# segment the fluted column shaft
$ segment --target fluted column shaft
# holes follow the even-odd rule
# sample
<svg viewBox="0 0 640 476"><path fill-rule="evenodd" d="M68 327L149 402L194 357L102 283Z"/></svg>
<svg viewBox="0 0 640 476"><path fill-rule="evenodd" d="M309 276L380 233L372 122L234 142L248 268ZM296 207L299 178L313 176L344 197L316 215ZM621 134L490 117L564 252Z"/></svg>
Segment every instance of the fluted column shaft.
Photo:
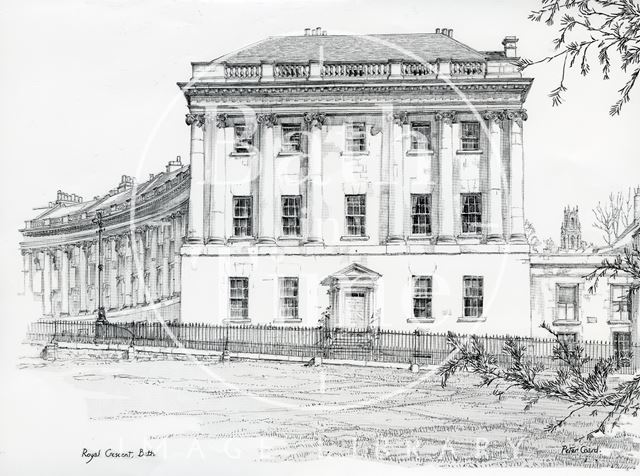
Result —
<svg viewBox="0 0 640 476"><path fill-rule="evenodd" d="M271 244L275 242L275 220L274 155L274 133L273 128L277 121L274 114L266 114L258 116L258 122L260 126L259 184L259 208L258 222L259 226L258 235L258 243Z"/></svg>
<svg viewBox="0 0 640 476"><path fill-rule="evenodd" d="M510 241L516 243L527 243L524 227L524 160L523 137L523 121L527 119L526 111L522 110L520 111L508 111L507 116L510 120L510 158L511 162L510 173L510 187L511 191L510 198L511 226Z"/></svg>
<svg viewBox="0 0 640 476"><path fill-rule="evenodd" d="M485 114L485 117L488 121L489 139L488 137L489 152L488 161L489 182L488 205L488 229L487 238L489 242L501 242L504 238L503 228L502 203L501 166L501 132L503 125L503 114L498 112L490 112Z"/></svg>
<svg viewBox="0 0 640 476"><path fill-rule="evenodd" d="M204 114L188 114L186 118L187 124L191 126L190 172L191 176L191 181L189 203L189 226L187 236L187 242L196 244L203 242L204 214L204 131L205 123Z"/></svg>
<svg viewBox="0 0 640 476"><path fill-rule="evenodd" d="M136 294L136 303L140 305L145 305L145 250L143 233L140 231L136 231L135 235L136 241L137 260L136 267L136 271L138 287Z"/></svg>
<svg viewBox="0 0 640 476"><path fill-rule="evenodd" d="M124 307L131 307L133 303L132 278L133 280L133 254L131 246L131 241L128 235L124 237L125 243L125 266L123 280L124 278Z"/></svg>
<svg viewBox="0 0 640 476"><path fill-rule="evenodd" d="M323 200L322 185L322 130L325 120L325 115L320 113L306 113L304 119L309 128L307 156L308 154L307 181L307 214L308 232L306 244L323 244L322 215Z"/></svg>
<svg viewBox="0 0 640 476"><path fill-rule="evenodd" d="M68 249L62 248L61 253L61 269L60 284L61 304L60 313L65 316L69 315L69 274L70 270Z"/></svg>
<svg viewBox="0 0 640 476"><path fill-rule="evenodd" d="M225 225L224 221L226 178L226 143L225 130L228 126L227 116L223 114L216 115L216 127L212 127L213 155L210 170L209 186L210 190L210 198L208 214L209 218L208 236L207 243L212 244L223 244L225 240Z"/></svg>
<svg viewBox="0 0 640 476"><path fill-rule="evenodd" d="M32 283L32 251L24 251L22 255L23 257L23 290L24 294L31 294L33 290Z"/></svg>
<svg viewBox="0 0 640 476"><path fill-rule="evenodd" d="M438 181L439 197L439 229L437 243L451 243L455 242L454 233L454 213L453 180L453 124L456 120L456 115L452 112L437 113L435 117L438 122L439 134L439 149L438 153L439 167Z"/></svg>
<svg viewBox="0 0 640 476"><path fill-rule="evenodd" d="M181 290L181 259L180 250L182 243L182 235L181 237L182 223L184 218L182 214L179 214L176 219L176 229L177 231L174 237L174 245L175 249L174 256L174 283L175 292L179 293ZM222 229L224 229L224 220L221 224ZM224 130L219 130L219 133L222 134ZM218 188L222 187L222 183ZM224 230L222 233L224 234Z"/></svg>
<svg viewBox="0 0 640 476"><path fill-rule="evenodd" d="M52 274L51 251L47 249L43 253L44 260L43 267L43 314L48 316L52 315L52 291L51 287L52 279Z"/></svg>
<svg viewBox="0 0 640 476"><path fill-rule="evenodd" d="M408 118L406 113L394 113L393 120L388 122L386 133L387 137L389 173L389 204L388 202L389 223L388 242L393 243L400 243L404 241L403 218L404 214L403 167L404 162L403 139L403 127L405 123L408 124Z"/></svg>
<svg viewBox="0 0 640 476"><path fill-rule="evenodd" d="M108 241L110 249L109 274L108 274L110 294L110 301L108 305L110 309L118 309L118 259L116 241L115 237L110 237Z"/></svg>
<svg viewBox="0 0 640 476"><path fill-rule="evenodd" d="M150 252L149 275L149 281L148 285L149 299L150 303L154 303L158 299L157 292L157 271L158 261L157 257L158 247L158 227L155 226L150 229L151 238L150 243Z"/></svg>
<svg viewBox="0 0 640 476"><path fill-rule="evenodd" d="M85 314L88 310L87 301L87 266L88 268L87 259L87 245L83 243L79 247L79 264L78 268L79 272L79 282L80 312Z"/></svg>
<svg viewBox="0 0 640 476"><path fill-rule="evenodd" d="M169 257L170 237L167 225L163 223L162 234L163 239L162 256L162 287L161 291L163 299L167 299L170 295L169 288Z"/></svg>

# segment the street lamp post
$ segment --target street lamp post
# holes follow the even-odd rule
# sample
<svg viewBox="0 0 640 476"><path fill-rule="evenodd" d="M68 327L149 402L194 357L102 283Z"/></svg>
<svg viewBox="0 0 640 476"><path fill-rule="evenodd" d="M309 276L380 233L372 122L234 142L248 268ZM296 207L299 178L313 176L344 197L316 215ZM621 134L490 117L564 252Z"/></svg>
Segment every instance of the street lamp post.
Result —
<svg viewBox="0 0 640 476"><path fill-rule="evenodd" d="M108 323L105 310L103 304L103 298L102 277L103 267L102 244L102 236L104 229L102 210L97 210L93 223L97 224L98 228L97 232L98 236L98 280L97 278L98 286L98 311L96 323L104 324Z"/></svg>

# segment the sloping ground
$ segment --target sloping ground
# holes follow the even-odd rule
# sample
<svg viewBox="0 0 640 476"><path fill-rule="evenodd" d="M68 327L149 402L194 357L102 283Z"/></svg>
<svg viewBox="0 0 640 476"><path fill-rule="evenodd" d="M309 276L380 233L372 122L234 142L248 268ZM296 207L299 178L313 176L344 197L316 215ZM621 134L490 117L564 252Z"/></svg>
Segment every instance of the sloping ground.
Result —
<svg viewBox="0 0 640 476"><path fill-rule="evenodd" d="M118 445L125 448L142 446L164 452L163 457L175 461L205 458L211 468L234 460L236 456L246 464L269 462L313 461L334 458L394 462L407 466L419 465L532 467L565 466L635 468L640 445L622 429L617 434L582 443L574 441L596 425L597 418L583 414L554 435L543 432L546 424L565 414L566 405L556 402L542 401L530 411L523 412L522 393L511 392L500 401L488 390L475 387L477 380L468 374L453 378L447 388L441 388L437 376L387 369L326 366L318 367L262 362L201 363L168 361L99 363L90 360L46 362L26 358L19 373L60 384L79 399L86 416L82 423L86 436L82 444L99 448ZM90 462L95 465L105 464L103 455ZM149 460L149 464L161 464L157 457Z"/></svg>

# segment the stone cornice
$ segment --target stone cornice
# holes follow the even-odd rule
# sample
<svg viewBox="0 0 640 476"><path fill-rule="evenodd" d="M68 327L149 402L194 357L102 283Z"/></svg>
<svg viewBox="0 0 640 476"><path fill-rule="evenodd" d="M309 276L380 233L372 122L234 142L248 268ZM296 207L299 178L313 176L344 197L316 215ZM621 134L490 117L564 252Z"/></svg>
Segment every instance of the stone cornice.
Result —
<svg viewBox="0 0 640 476"><path fill-rule="evenodd" d="M312 101L321 95L326 100L333 97L341 102L345 102L345 96L352 95L359 97L366 96L371 96L372 100L379 101L378 95L388 96L395 94L405 95L414 93L421 96L432 93L436 95L447 93L462 100L461 95L495 92L517 94L523 102L532 84L532 79L519 78L510 80L492 80L488 79L480 80L462 80L450 84L443 81L434 81L417 84L411 84L403 83L399 84L383 83L372 81L362 84L348 84L284 85L279 84L239 85L225 84L221 85L199 82L183 87L183 92L188 99L198 98L202 100L208 98L215 98L223 101L236 102L240 99L261 99L261 102L282 102L282 97L286 97L288 102L295 102L302 98Z"/></svg>

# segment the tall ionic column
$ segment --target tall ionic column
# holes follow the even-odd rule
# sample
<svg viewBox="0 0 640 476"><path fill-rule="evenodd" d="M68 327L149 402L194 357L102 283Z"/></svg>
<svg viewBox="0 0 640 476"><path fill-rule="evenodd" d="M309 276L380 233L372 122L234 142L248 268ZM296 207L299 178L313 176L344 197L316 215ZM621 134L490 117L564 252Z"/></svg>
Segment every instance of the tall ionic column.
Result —
<svg viewBox="0 0 640 476"><path fill-rule="evenodd" d="M400 243L404 242L403 220L404 216L403 166L404 162L403 137L403 127L409 123L408 116L406 112L393 113L392 121L388 123L387 142L389 153L389 201L388 205L389 221L388 243Z"/></svg>
<svg viewBox="0 0 640 476"><path fill-rule="evenodd" d="M161 291L162 299L168 299L170 294L169 289L169 255L170 239L170 235L167 224L163 222L162 231L163 246L162 249L162 266L161 270L162 276L162 287Z"/></svg>
<svg viewBox="0 0 640 476"><path fill-rule="evenodd" d="M157 292L157 273L158 259L157 255L158 247L158 226L153 226L149 229L150 237L150 252L149 275L148 291L149 295L149 302L154 303L158 299Z"/></svg>
<svg viewBox="0 0 640 476"><path fill-rule="evenodd" d="M488 122L489 135L488 142L489 146L488 165L489 184L488 203L488 225L487 242L500 242L504 241L502 207L501 162L501 130L503 126L504 115L502 112L488 111L484 113L484 117Z"/></svg>
<svg viewBox="0 0 640 476"><path fill-rule="evenodd" d="M108 245L110 249L109 271L108 275L109 279L110 299L109 303L105 303L105 307L114 310L118 308L118 259L116 238L113 236L108 237Z"/></svg>
<svg viewBox="0 0 640 476"><path fill-rule="evenodd" d="M79 263L78 267L79 271L79 286L80 308L80 313L87 313L88 309L87 302L87 266L88 268L87 259L87 243L79 243Z"/></svg>
<svg viewBox="0 0 640 476"><path fill-rule="evenodd" d="M123 278L124 282L124 307L131 307L133 304L133 291L132 287L133 273L133 253L131 240L129 234L127 234L123 237L125 249L125 258Z"/></svg>
<svg viewBox="0 0 640 476"><path fill-rule="evenodd" d="M527 114L525 110L507 111L507 117L510 121L510 159L511 163L510 186L511 191L510 196L511 232L510 237L510 241L514 243L527 243L524 227L524 161L523 138L523 121L527 120Z"/></svg>
<svg viewBox="0 0 640 476"><path fill-rule="evenodd" d="M456 122L456 113L452 111L435 113L435 118L438 124L439 134L439 148L438 152L439 168L438 173L439 205L439 230L437 240L438 243L454 243L454 213L453 180L453 123Z"/></svg>
<svg viewBox="0 0 640 476"><path fill-rule="evenodd" d="M307 179L307 211L308 235L304 244L314 245L323 243L322 219L323 198L322 187L322 128L325 122L326 115L322 113L304 113L304 120L307 124L309 128L307 156L308 154Z"/></svg>
<svg viewBox="0 0 640 476"><path fill-rule="evenodd" d="M69 316L69 274L70 270L69 261L69 251L66 247L62 247L61 252L61 268L60 285L61 303L61 307L60 312L61 316Z"/></svg>
<svg viewBox="0 0 640 476"><path fill-rule="evenodd" d="M22 250L23 264L23 294L26 295L28 294L31 295L33 290L32 283L32 250Z"/></svg>
<svg viewBox="0 0 640 476"><path fill-rule="evenodd" d="M176 233L174 237L174 286L175 292L180 293L181 289L181 258L180 251L182 243L182 235L181 237L182 224L183 218L184 220L183 212L179 212L176 218ZM221 223L222 229L224 226L224 222ZM218 132L222 135L222 129ZM224 185L221 183L219 189Z"/></svg>
<svg viewBox="0 0 640 476"><path fill-rule="evenodd" d="M212 148L213 156L211 162L209 182L210 192L209 211L208 209L209 222L207 244L223 244L225 241L224 220L226 177L226 156L227 158L226 146L225 129L229 127L227 114L218 114L216 117L216 126L212 132L213 137L212 140L213 144Z"/></svg>
<svg viewBox="0 0 640 476"><path fill-rule="evenodd" d="M145 305L145 290L146 286L145 279L145 252L143 230L138 228L135 233L137 257L136 264L136 271L138 287L137 291L136 300L137 304L141 305Z"/></svg>
<svg viewBox="0 0 640 476"><path fill-rule="evenodd" d="M51 285L52 281L52 275L51 250L45 249L43 253L44 258L43 269L43 314L47 316L52 316L52 289Z"/></svg>
<svg viewBox="0 0 640 476"><path fill-rule="evenodd" d="M277 122L277 116L273 114L258 115L257 120L260 127L259 176L259 207L258 222L259 226L258 233L258 243L263 244L271 244L275 243L275 208L274 153L274 133L273 128Z"/></svg>
<svg viewBox="0 0 640 476"><path fill-rule="evenodd" d="M186 123L191 126L190 175L191 173L191 179L189 203L189 215L187 239L188 243L198 244L203 242L204 230L204 136L205 114L187 114L186 119Z"/></svg>

